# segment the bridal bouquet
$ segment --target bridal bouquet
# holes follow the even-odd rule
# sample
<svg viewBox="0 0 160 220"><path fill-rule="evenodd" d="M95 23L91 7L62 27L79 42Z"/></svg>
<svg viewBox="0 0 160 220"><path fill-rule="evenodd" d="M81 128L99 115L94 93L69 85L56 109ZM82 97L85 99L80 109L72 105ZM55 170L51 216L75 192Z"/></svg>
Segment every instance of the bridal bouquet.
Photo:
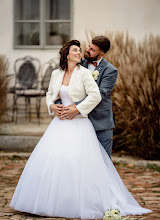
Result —
<svg viewBox="0 0 160 220"><path fill-rule="evenodd" d="M128 218L129 217L124 218L122 217L119 210L117 209L113 209L111 210L107 210L103 218L103 220L122 220L126 219L127 220Z"/></svg>

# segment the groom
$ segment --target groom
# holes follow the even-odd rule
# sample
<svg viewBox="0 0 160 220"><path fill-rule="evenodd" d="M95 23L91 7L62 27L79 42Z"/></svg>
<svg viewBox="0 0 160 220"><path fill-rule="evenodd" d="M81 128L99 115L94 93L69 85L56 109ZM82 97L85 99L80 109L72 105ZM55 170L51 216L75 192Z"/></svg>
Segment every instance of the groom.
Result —
<svg viewBox="0 0 160 220"><path fill-rule="evenodd" d="M110 48L110 42L108 38L104 36L97 36L92 39L90 43L86 49L84 55L84 60L82 61L82 65L87 68L91 71L96 81L100 91L102 99L100 103L95 107L89 115L89 119L90 119L93 125L96 132L98 138L100 142L110 157L111 157L113 140L113 133L114 123L112 105L111 94L115 84L117 77L117 69L110 63L103 58L105 54ZM73 118L79 113L75 105L75 108L71 107L66 107L64 113L62 113L62 119Z"/></svg>

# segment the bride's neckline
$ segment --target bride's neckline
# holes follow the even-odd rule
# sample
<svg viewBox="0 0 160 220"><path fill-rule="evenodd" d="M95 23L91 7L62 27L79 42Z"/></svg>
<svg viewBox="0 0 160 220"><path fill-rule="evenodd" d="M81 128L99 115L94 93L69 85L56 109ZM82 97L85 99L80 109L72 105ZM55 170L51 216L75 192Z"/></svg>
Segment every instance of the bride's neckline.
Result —
<svg viewBox="0 0 160 220"><path fill-rule="evenodd" d="M61 85L67 87L69 87L63 84Z"/></svg>

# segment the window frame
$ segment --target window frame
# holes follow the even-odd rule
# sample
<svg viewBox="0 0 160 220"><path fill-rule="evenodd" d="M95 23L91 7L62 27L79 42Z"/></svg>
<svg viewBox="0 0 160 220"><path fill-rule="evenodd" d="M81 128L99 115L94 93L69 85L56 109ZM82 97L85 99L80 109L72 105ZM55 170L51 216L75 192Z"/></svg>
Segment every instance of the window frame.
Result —
<svg viewBox="0 0 160 220"><path fill-rule="evenodd" d="M70 0L70 20L50 20L46 19L45 15L46 11L46 0L39 0L40 2L40 19L38 20L20 20L16 19L16 0L14 0L13 3L13 48L16 49L54 49L60 49L62 45L46 45L46 25L47 27L46 23L52 22L57 23L63 22L70 23L70 37L72 40L73 32L73 0ZM40 45L16 45L16 38L15 34L16 26L17 23L29 23L27 22L34 23L39 22L40 26Z"/></svg>

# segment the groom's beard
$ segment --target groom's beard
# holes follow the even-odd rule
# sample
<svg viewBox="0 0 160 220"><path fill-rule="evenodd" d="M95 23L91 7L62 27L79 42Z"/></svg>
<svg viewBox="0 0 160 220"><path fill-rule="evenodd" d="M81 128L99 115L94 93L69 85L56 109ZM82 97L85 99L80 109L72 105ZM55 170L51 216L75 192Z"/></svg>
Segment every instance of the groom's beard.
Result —
<svg viewBox="0 0 160 220"><path fill-rule="evenodd" d="M90 53L89 53L86 51L85 50L84 56L85 60L86 58L88 62L97 61L98 57L100 53L96 56L94 57L90 57Z"/></svg>

